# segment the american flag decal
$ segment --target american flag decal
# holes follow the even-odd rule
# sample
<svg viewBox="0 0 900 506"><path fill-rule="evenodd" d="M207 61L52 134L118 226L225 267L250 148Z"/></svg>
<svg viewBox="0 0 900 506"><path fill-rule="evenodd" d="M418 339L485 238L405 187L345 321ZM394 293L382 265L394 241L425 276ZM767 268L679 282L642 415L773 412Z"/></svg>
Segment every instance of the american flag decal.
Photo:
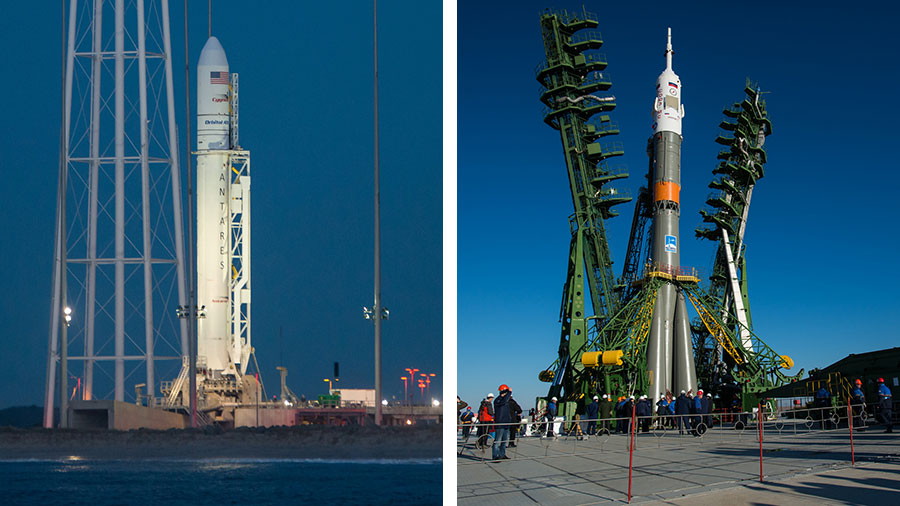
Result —
<svg viewBox="0 0 900 506"><path fill-rule="evenodd" d="M215 72L210 72L210 84L229 84L229 72L217 71L213 71Z"/></svg>

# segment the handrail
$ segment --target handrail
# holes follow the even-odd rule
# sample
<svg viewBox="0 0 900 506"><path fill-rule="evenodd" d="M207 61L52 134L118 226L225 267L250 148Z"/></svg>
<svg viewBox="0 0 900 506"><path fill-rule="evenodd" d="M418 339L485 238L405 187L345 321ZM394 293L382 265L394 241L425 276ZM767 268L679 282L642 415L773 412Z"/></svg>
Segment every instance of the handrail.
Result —
<svg viewBox="0 0 900 506"><path fill-rule="evenodd" d="M596 40L602 43L602 33L598 30L587 30L585 31L580 31L570 37L570 45L573 45L585 42L592 41Z"/></svg>

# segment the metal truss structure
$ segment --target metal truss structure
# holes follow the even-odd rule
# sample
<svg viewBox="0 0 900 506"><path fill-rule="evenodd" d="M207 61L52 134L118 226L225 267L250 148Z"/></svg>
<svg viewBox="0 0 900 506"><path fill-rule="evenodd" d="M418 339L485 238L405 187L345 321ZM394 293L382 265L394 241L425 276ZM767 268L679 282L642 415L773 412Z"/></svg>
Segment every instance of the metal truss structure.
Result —
<svg viewBox="0 0 900 506"><path fill-rule="evenodd" d="M229 354L235 361L239 361L241 375L246 373L252 348L250 317L251 290L250 247L250 186L251 182L250 171L250 152L241 150L233 150L228 153L232 177L230 195L230 235L229 248L231 252L231 265L232 273L230 291L232 350Z"/></svg>
<svg viewBox="0 0 900 506"><path fill-rule="evenodd" d="M792 367L792 361L775 353L753 333L747 282L747 268L744 239L752 194L758 180L763 177L767 155L763 146L772 129L760 88L748 79L743 90L747 98L724 109L725 119L719 125L721 130L715 141L725 147L718 155L719 162L713 172L717 177L708 186L715 191L707 196L706 203L710 208L700 211L704 224L696 229L696 237L718 242L705 304L715 308L716 313L692 321L695 354L699 377L712 391L736 389L739 383L744 393L758 392L779 384L784 380L776 376L768 378L760 371ZM733 347L719 338L723 331L738 336ZM706 323L714 317L720 323L722 331L716 330Z"/></svg>
<svg viewBox="0 0 900 506"><path fill-rule="evenodd" d="M46 385L44 427L52 426L57 387L60 391L61 424L65 426L66 406L69 397L126 399L126 383L146 388L146 396L153 400L159 363L161 377L174 377L187 351L187 321L177 319L175 308L187 304L180 174L174 105L168 0L69 0L62 151L65 165L60 169ZM77 378L76 390L69 395L69 377ZM69 360L78 364L69 369Z"/></svg>
<svg viewBox="0 0 900 506"><path fill-rule="evenodd" d="M605 71L607 64L605 56L596 52L603 44L601 35L592 29L598 26L597 16L586 12L548 11L542 14L540 22L545 50L546 61L536 69L536 77L542 86L541 101L546 105L543 121L560 133L575 212L569 218L571 238L566 282L564 286L560 313L561 331L557 360L549 369L541 372L540 379L551 383L550 395L564 398L559 414L566 414L574 409L578 400L586 393L584 383L578 380L584 368L580 358L588 337L588 320L592 319L601 324L619 311L621 286L612 273L612 259L603 221L619 214L612 207L632 200L628 194L610 186L610 182L629 177L623 167L610 165L610 159L625 154L621 143L598 143L599 139L619 133L618 127L606 113L615 109L615 97L594 94L610 90L611 82ZM592 315L587 315L586 296L590 296Z"/></svg>

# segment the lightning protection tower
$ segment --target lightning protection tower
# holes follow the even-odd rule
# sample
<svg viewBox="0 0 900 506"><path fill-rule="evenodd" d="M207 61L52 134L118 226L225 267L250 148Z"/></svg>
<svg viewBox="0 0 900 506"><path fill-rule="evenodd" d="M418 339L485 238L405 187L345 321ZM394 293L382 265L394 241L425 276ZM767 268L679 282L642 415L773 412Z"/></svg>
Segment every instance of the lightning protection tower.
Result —
<svg viewBox="0 0 900 506"><path fill-rule="evenodd" d="M187 321L177 319L175 308L186 304L181 188L174 107L168 0L70 0L68 8L62 151L59 178L44 421L45 428L53 425L54 401L59 387L61 425L65 425L66 405L69 399L112 398L120 402L132 396L154 400L157 361L163 377L175 376L187 351Z"/></svg>

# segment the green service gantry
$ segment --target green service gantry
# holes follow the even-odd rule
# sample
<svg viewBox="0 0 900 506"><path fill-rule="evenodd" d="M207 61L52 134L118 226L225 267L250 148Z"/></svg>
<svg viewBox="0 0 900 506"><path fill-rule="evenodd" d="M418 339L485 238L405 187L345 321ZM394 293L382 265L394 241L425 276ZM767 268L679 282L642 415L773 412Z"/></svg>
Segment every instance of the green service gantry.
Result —
<svg viewBox="0 0 900 506"><path fill-rule="evenodd" d="M539 374L540 380L551 382L548 397L556 396L560 398L559 415L571 416L589 390L581 357L588 338L589 319L585 301L590 295L592 319L602 326L609 316L619 312L622 286L612 273L613 263L603 221L619 214L612 208L632 200L628 194L609 185L614 181L629 177L624 167L611 165L610 160L624 154L622 143L597 141L619 133L618 125L607 114L616 107L614 97L605 94L611 87L605 56L596 52L603 44L600 33L592 30L598 26L598 16L585 11L575 12L546 10L539 20L547 59L536 70L536 77L543 87L540 99L545 104L544 121L560 133L574 209L569 221L571 235L566 282L564 286L560 313L561 333L557 361Z"/></svg>
<svg viewBox="0 0 900 506"><path fill-rule="evenodd" d="M718 246L706 298L709 305L716 308L719 324L735 336L734 346L725 346L702 321L694 321L692 325L698 379L717 393L726 396L739 385L744 409L756 406L756 394L798 378L803 373L789 377L780 372L782 368L793 368L793 361L788 357L778 355L753 334L748 292L746 250L744 239L752 194L757 181L763 177L767 155L763 145L773 128L759 86L746 79L744 100L724 109L725 118L719 126L721 130L715 141L725 147L717 156L719 161L713 171L716 177L708 186L715 191L707 197L708 210L700 210L704 224L695 230L696 237L717 242Z"/></svg>

